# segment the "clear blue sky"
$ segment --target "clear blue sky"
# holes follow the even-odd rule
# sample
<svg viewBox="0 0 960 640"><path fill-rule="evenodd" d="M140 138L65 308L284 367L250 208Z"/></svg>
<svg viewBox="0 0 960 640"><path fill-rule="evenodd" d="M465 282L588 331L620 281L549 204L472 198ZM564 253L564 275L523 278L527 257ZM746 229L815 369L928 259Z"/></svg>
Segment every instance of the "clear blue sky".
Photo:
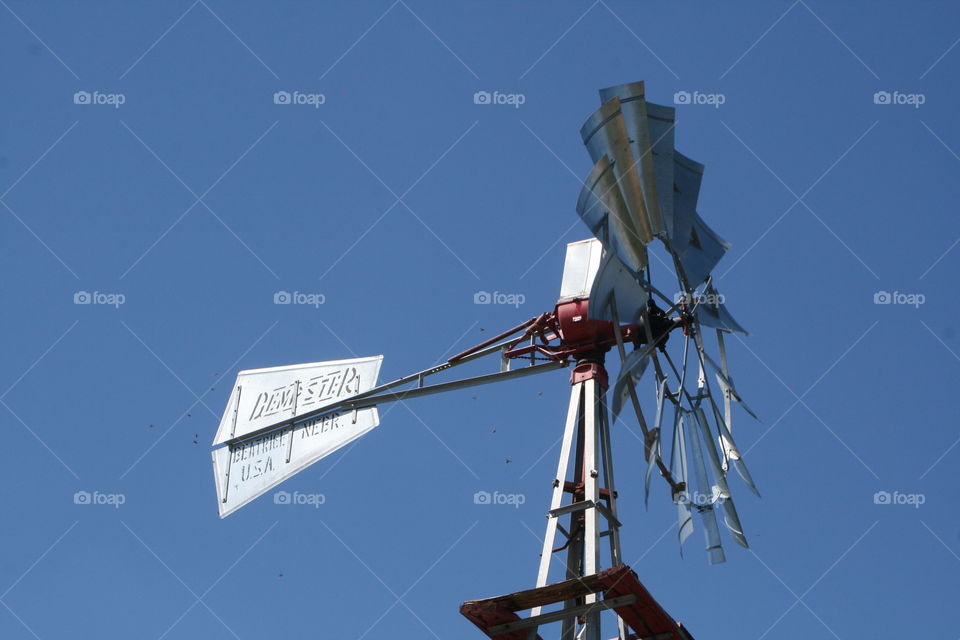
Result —
<svg viewBox="0 0 960 640"><path fill-rule="evenodd" d="M418 0L339 3L78 3L0 1L3 104L0 108L0 265L3 269L2 496L6 513L0 539L0 638L344 638L481 637L456 610L461 601L532 587L568 390L566 372L383 408L381 426L344 454L321 461L282 488L326 496L322 507L276 505L267 495L225 520L218 520L208 447L237 369L383 353L382 381L419 369L554 305L565 243L588 236L573 212L580 181L592 166L577 134L604 86L645 79L651 101L670 104L677 91L723 94L724 104L680 106L676 147L707 166L699 211L734 247L715 272L733 313L753 334L729 345L735 380L762 423L738 414L735 429L764 497L758 500L732 481L752 551L727 543L728 564L708 567L699 531L679 557L673 506L662 483L642 510L642 447L624 428L615 434L626 558L663 605L701 638L956 637L960 538L955 486L960 464L955 387L960 368L955 278L960 261L958 89L960 9L948 2L443 3ZM522 507L474 505L473 493L483 490L525 495ZM522 307L473 304L480 290L524 294ZM324 294L322 307L272 304L277 291ZM480 90L524 94L523 106L473 104ZM273 103L276 91L324 94L324 105ZM923 305L873 304L878 291L923 295ZM82 491L122 496L122 506L73 503ZM895 492L923 505L874 504L877 491ZM103 294L120 305L73 303L80 291ZM900 99L924 104L875 104L878 90ZM80 91L119 105L74 103Z"/></svg>

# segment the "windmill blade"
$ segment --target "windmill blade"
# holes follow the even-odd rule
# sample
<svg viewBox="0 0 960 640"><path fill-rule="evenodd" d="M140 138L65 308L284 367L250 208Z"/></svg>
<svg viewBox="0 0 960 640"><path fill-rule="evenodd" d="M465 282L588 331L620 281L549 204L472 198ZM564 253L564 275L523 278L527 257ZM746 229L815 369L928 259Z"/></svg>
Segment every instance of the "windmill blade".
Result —
<svg viewBox="0 0 960 640"><path fill-rule="evenodd" d="M709 400L720 431L720 441L725 456L724 460L731 460L738 473L754 494L760 498L760 494L733 439L729 426L730 411L726 411L726 420L720 413L713 395L707 383L705 367L712 368L723 391L726 404L732 399L737 400L751 416L757 419L755 415L736 393L731 381L706 352L703 343L701 331L697 331L694 341L700 361L701 373L700 377L705 393ZM718 332L718 337L721 341L721 353L726 364L725 350L722 345L722 334ZM722 466L722 471L726 471L726 466Z"/></svg>
<svg viewBox="0 0 960 640"><path fill-rule="evenodd" d="M718 328L716 331L716 336L720 357L722 372L725 378L732 381L729 369L725 343L724 331ZM732 392L724 391L724 419L725 427L732 432Z"/></svg>
<svg viewBox="0 0 960 640"><path fill-rule="evenodd" d="M672 474L677 478L678 485L681 489L675 492L672 497L677 506L678 518L678 537L682 552L682 545L694 531L688 475L686 447L683 424L684 418L678 405L675 414L673 438L670 469Z"/></svg>
<svg viewBox="0 0 960 640"><path fill-rule="evenodd" d="M636 324L640 317L650 295L637 281L615 254L608 252L604 254L590 289L588 311L590 318L614 322L614 315L611 311L611 301L615 300L617 321Z"/></svg>
<svg viewBox="0 0 960 640"><path fill-rule="evenodd" d="M667 247L674 255L682 268L681 279L685 284L686 293L691 294L698 285L706 280L712 270L731 246L705 223L697 213L697 203L704 169L703 165L688 158L679 152L675 152L673 231L667 242Z"/></svg>
<svg viewBox="0 0 960 640"><path fill-rule="evenodd" d="M661 217L663 221L664 230L668 237L673 234L674 222L674 202L673 193L674 189L675 153L675 108L647 102L646 108L651 140L652 140L657 193L659 200Z"/></svg>
<svg viewBox="0 0 960 640"><path fill-rule="evenodd" d="M645 99L643 82L634 82L600 90L601 101L606 102L618 97L637 165L648 213L655 227L662 228L669 234L672 225L673 155L674 138L673 131L675 112L673 108L648 103Z"/></svg>
<svg viewBox="0 0 960 640"><path fill-rule="evenodd" d="M637 161L631 149L628 134L618 98L612 98L592 114L581 128L581 136L593 162L598 162L605 154L613 164L613 172L618 186L640 239L643 244L648 244L656 234L662 232L661 220L651 218L647 210L640 178L636 167Z"/></svg>
<svg viewBox="0 0 960 640"><path fill-rule="evenodd" d="M698 334L698 338L696 341L698 351L705 364L712 369L721 387L722 392L740 404L744 409L750 415L755 419L760 420L757 416L743 400L736 390L731 379L729 379L721 368L709 355L705 350Z"/></svg>
<svg viewBox="0 0 960 640"><path fill-rule="evenodd" d="M715 266L730 248L730 244L711 229L699 215L695 213L689 238L684 249L676 251L676 255L683 268L686 280L690 287L694 288L706 280Z"/></svg>
<svg viewBox="0 0 960 640"><path fill-rule="evenodd" d="M622 364L620 373L615 383L613 393L613 405L612 407L614 420L615 422L625 403L630 397L630 392L628 385L635 387L642 377L649 363L650 348L631 352Z"/></svg>
<svg viewBox="0 0 960 640"><path fill-rule="evenodd" d="M748 544L743 531L723 470L721 466L717 449L710 431L706 416L699 406L696 411L696 419L704 442L708 460L710 464L716 486L719 495L717 501L724 513L724 521L731 535L741 546L748 548Z"/></svg>
<svg viewBox="0 0 960 640"><path fill-rule="evenodd" d="M724 380L732 380L729 371L723 330L717 329L717 339L720 356L723 378L718 377L718 383L724 391L724 413L721 419L719 410L715 402L711 402L720 428L720 440L724 453L725 471L727 461L731 461L741 478L750 488L757 497L761 497L753 479L732 436L732 411L733 391L723 387Z"/></svg>
<svg viewBox="0 0 960 640"><path fill-rule="evenodd" d="M705 536L706 548L710 564L717 564L725 562L725 556L722 546L718 524L712 502L715 497L708 479L705 464L700 438L695 427L686 434L690 441L690 445L693 456L693 467L699 491L694 505L701 516ZM693 421L698 421L694 416ZM712 496L707 500L707 495ZM683 431L687 431L686 426Z"/></svg>
<svg viewBox="0 0 960 640"><path fill-rule="evenodd" d="M648 262L646 248L624 202L613 171L613 167L607 155L603 155L597 162L588 176L580 193L576 208L578 214L594 235L626 265L636 273L646 267Z"/></svg>
<svg viewBox="0 0 960 640"><path fill-rule="evenodd" d="M707 285L701 298L704 302L699 302L695 311L698 322L702 325L728 332L739 333L743 335L749 334L732 316L723 302L723 296L718 293L711 283Z"/></svg>
<svg viewBox="0 0 960 640"><path fill-rule="evenodd" d="M656 462L662 456L661 445L662 422L664 413L664 406L666 398L666 378L662 378L657 389L657 398L658 404L657 411L654 423L654 428L650 431L651 441L646 443L646 456L647 466L644 483L644 499L645 507L648 507L649 494L652 472Z"/></svg>
<svg viewBox="0 0 960 640"><path fill-rule="evenodd" d="M674 185L672 190L673 206L672 226L668 248L675 253L685 251L690 240L696 212L700 189L704 171L704 166L675 150L673 159L674 163L674 170L673 175Z"/></svg>
<svg viewBox="0 0 960 640"><path fill-rule="evenodd" d="M738 474L757 497L761 496L740 452L726 423L719 415L715 404L714 409L716 419L719 426L720 435L719 439L724 452L725 460L731 461Z"/></svg>
<svg viewBox="0 0 960 640"><path fill-rule="evenodd" d="M722 499L730 497L730 493L714 441L709 429L709 425L705 414L701 407L697 407L693 413L699 433L703 440L706 456L706 460L709 462L714 480L711 490L714 499Z"/></svg>

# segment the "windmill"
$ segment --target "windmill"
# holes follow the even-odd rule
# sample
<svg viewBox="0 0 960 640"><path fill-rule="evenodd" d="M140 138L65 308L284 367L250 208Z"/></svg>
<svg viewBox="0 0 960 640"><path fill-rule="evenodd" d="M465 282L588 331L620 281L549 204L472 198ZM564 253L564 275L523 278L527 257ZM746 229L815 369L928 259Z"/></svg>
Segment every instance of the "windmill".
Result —
<svg viewBox="0 0 960 640"><path fill-rule="evenodd" d="M579 131L593 163L575 209L595 237L567 245L557 306L435 366L377 386L382 356L240 371L214 440L213 462L220 516L225 517L294 474L379 426L379 405L571 367L571 390L535 588L509 595L465 602L460 611L492 639L533 640L542 625L560 621L562 639L600 640L600 613L614 610L620 638L690 639L689 634L653 599L622 559L610 427L632 412L643 434L646 465L644 496L647 501L654 469L666 481L677 510L680 545L693 533L695 516L701 521L709 563L725 561L718 514L733 541L748 546L727 482L731 466L754 493L759 494L732 435L733 404L753 415L737 391L730 374L724 340L726 333L745 333L727 309L709 274L730 247L696 212L704 166L674 150L675 109L647 102L642 81L600 90L601 104ZM678 294L671 299L653 282L650 246L655 240L663 245ZM489 374L435 383L436 375L480 359L500 365ZM655 407L650 421L642 410L638 385L649 368ZM606 353L616 350L622 366L611 387L605 365ZM711 329L719 357L712 357L706 346Z"/></svg>

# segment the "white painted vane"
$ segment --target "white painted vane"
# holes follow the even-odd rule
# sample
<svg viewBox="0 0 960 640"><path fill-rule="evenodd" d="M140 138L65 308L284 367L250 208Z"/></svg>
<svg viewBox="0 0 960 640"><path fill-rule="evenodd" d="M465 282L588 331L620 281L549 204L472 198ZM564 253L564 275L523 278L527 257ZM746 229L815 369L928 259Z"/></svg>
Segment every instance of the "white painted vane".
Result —
<svg viewBox="0 0 960 640"><path fill-rule="evenodd" d="M305 415L375 388L383 356L241 371L238 375L214 442L218 447L212 453L220 517L225 517L291 476L370 431L380 423L376 406L309 417Z"/></svg>
<svg viewBox="0 0 960 640"><path fill-rule="evenodd" d="M311 363L241 371L238 375L213 443L218 445L276 425L371 389L375 386L383 355L370 357Z"/></svg>

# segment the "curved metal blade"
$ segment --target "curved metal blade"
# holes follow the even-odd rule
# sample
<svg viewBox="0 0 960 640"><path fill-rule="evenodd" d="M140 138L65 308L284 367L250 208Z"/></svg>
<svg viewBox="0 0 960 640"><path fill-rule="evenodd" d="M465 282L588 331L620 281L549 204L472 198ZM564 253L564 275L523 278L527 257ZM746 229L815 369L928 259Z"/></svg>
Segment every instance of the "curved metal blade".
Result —
<svg viewBox="0 0 960 640"><path fill-rule="evenodd" d="M668 237L672 236L674 227L674 202L673 193L674 189L675 151L675 112L674 108L648 102L646 106L656 177L656 186L660 207L660 212L664 230Z"/></svg>
<svg viewBox="0 0 960 640"><path fill-rule="evenodd" d="M747 331L734 319L727 309L720 296L712 285L708 285L705 290L706 296L706 301L698 304L695 312L697 319L701 325L729 332L739 333L743 335L748 335Z"/></svg>
<svg viewBox="0 0 960 640"><path fill-rule="evenodd" d="M696 414L698 425L706 447L707 457L710 463L719 495L716 501L723 511L725 524L733 538L743 547L750 548L743 532L743 528L735 508L724 473L721 466L716 446L710 432L706 417L702 409L698 408Z"/></svg>
<svg viewBox="0 0 960 640"><path fill-rule="evenodd" d="M635 387L642 377L649 363L649 349L632 351L622 364L620 373L614 386L613 395L613 405L612 407L614 420L615 422L625 403L629 400L629 389L627 385L631 385Z"/></svg>
<svg viewBox="0 0 960 640"><path fill-rule="evenodd" d="M676 477L679 484L683 489L675 493L672 497L677 506L678 516L678 537L682 552L682 545L693 532L694 528L692 515L688 476L684 421L683 416L678 406L675 421L670 468L672 474Z"/></svg>
<svg viewBox="0 0 960 640"><path fill-rule="evenodd" d="M720 435L719 439L725 455L724 461L731 460L738 473L754 494L761 497L734 441L727 421L730 414L728 408L726 420L721 414L707 381L704 369L709 366L714 372L724 396L726 406L731 398L740 403L751 416L757 419L755 415L736 393L731 381L726 374L710 357L705 350L702 339L702 334L698 330L694 341L700 361L701 373L701 391L705 391L710 403L715 418L719 427ZM722 334L718 333L718 341L720 339L721 353L726 365L725 352L722 340ZM725 472L727 467L723 464L720 471Z"/></svg>
<svg viewBox="0 0 960 640"><path fill-rule="evenodd" d="M726 459L731 461L738 474L757 497L761 496L736 444L730 431L724 420L721 420L717 414L717 420L720 430L720 442L724 452Z"/></svg>
<svg viewBox="0 0 960 640"><path fill-rule="evenodd" d="M697 347L704 361L714 372L721 387L722 392L725 394L729 393L731 398L737 402L755 419L759 420L756 415L743 400L736 390L731 379L726 376L718 364L707 354L699 340L697 340Z"/></svg>
<svg viewBox="0 0 960 640"><path fill-rule="evenodd" d="M609 157L605 153L597 162L588 176L580 193L576 207L577 213L594 235L636 273L647 266L647 258L646 247L634 225L627 207L623 200Z"/></svg>
<svg viewBox="0 0 960 640"><path fill-rule="evenodd" d="M716 564L725 562L725 555L723 550L715 511L711 502L714 493L709 489L710 485L707 475L703 453L699 435L695 427L688 435L694 460L694 474L696 475L699 492L696 496L695 506L700 514L704 528L706 547L710 564ZM707 500L708 490L711 498Z"/></svg>
<svg viewBox="0 0 960 640"><path fill-rule="evenodd" d="M580 131L582 139L592 159L596 164L604 154L612 161L614 174L623 199L629 211L635 227L643 244L648 244L656 234L662 231L662 227L650 218L646 205L640 178L636 167L637 161L631 149L628 134L618 98L614 98L604 104L586 120Z"/></svg>
<svg viewBox="0 0 960 640"><path fill-rule="evenodd" d="M653 428L650 432L651 441L646 444L646 449L647 466L644 483L644 497L645 507L648 506L650 483L653 469L656 464L656 460L662 457L661 443L662 423L664 412L664 405L666 397L666 385L667 381L664 377L658 385L657 394L658 406Z"/></svg>
<svg viewBox="0 0 960 640"><path fill-rule="evenodd" d="M749 545L743 532L743 528L741 523L732 498L733 497L720 500L721 507L723 511L724 522L732 538L741 546L749 549Z"/></svg>
<svg viewBox="0 0 960 640"><path fill-rule="evenodd" d="M729 249L731 245L711 229L698 214L694 214L693 224L691 229L689 238L684 249L675 252L682 266L690 287L695 287L706 280L712 270Z"/></svg>
<svg viewBox="0 0 960 640"><path fill-rule="evenodd" d="M650 104L645 99L643 82L633 82L600 90L601 101L605 102L618 97L636 161L648 213L654 229L669 231L668 216L664 211L664 204L669 203L669 217L672 217L673 127L675 113L673 108Z"/></svg>
<svg viewBox="0 0 960 640"><path fill-rule="evenodd" d="M668 247L678 254L686 249L691 236L704 169L703 165L675 150L674 155L674 176L672 229L669 238L670 246Z"/></svg>
<svg viewBox="0 0 960 640"><path fill-rule="evenodd" d="M710 464L712 474L714 478L714 488L711 493L718 499L722 499L729 498L731 494L720 461L716 445L710 432L706 416L702 409L698 407L695 413L696 422L706 448L707 459Z"/></svg>
<svg viewBox="0 0 960 640"><path fill-rule="evenodd" d="M618 320L629 323L637 323L650 295L642 287L614 253L606 252L596 273L590 292L588 310L590 318L601 320L614 321L611 313L610 302L614 298L616 302Z"/></svg>

